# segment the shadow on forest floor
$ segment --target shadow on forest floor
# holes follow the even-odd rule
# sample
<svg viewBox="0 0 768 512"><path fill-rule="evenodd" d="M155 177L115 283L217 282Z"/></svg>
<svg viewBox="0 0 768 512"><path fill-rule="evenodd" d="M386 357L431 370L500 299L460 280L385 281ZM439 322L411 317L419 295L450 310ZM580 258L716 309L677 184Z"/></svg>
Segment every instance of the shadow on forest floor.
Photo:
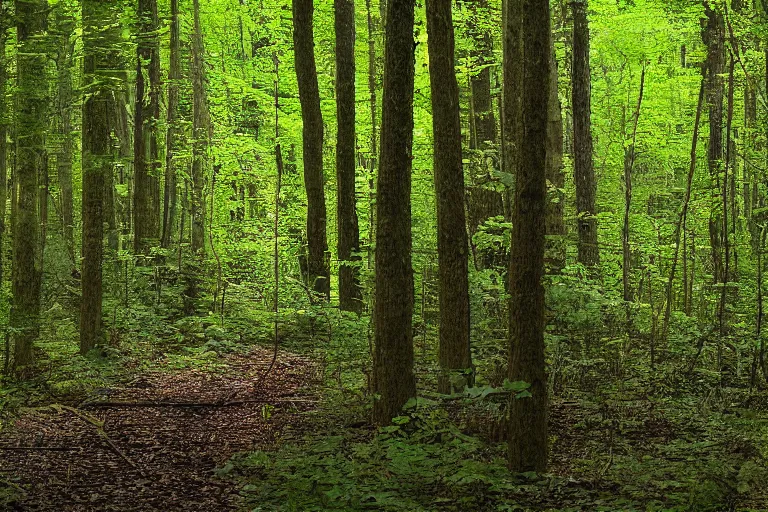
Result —
<svg viewBox="0 0 768 512"><path fill-rule="evenodd" d="M216 479L213 470L235 452L272 446L283 432L299 422L297 413L313 408L316 400L304 389L313 371L308 359L281 352L272 371L257 390L253 388L271 362L272 352L266 349L256 349L246 354L231 355L217 361L215 370L193 367L168 371L161 368L136 374L131 380L112 387L98 389L84 400L70 400L22 410L0 440L0 477L12 476L18 499L5 505L9 510L64 511L214 511L235 509L238 501L236 490L230 483Z"/></svg>

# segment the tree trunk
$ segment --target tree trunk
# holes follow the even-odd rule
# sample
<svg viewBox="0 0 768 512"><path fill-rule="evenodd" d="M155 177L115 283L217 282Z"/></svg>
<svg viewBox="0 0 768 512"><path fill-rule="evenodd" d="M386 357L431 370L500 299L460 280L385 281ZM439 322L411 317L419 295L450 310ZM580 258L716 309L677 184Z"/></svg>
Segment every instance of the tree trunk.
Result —
<svg viewBox="0 0 768 512"><path fill-rule="evenodd" d="M75 26L75 19L72 13L68 11L65 4L59 3L56 10L56 22L58 33L57 60L58 83L57 106L60 119L59 134L61 145L56 157L58 181L60 192L62 231L67 249L73 268L78 266L74 240L73 189L72 164L75 140L73 134L72 111L74 102L72 72L75 44L74 34Z"/></svg>
<svg viewBox="0 0 768 512"><path fill-rule="evenodd" d="M547 466L548 446L547 422L548 406L544 346L545 312L544 289L541 281L544 273L545 229L543 220L546 214L547 191L546 186L548 111L550 81L551 36L549 3L545 0L523 0L523 23L524 59L522 144L516 182L510 267L510 356L509 381L528 383L529 398L513 394L510 404L509 443L509 463L512 470L518 472L532 471L544 472ZM509 7L519 0L509 0Z"/></svg>
<svg viewBox="0 0 768 512"><path fill-rule="evenodd" d="M136 253L146 253L154 240L160 239L160 202L159 171L160 166L157 139L158 124L160 115L159 97L160 93L160 58L158 34L159 24L156 0L138 0L139 31L137 49L137 63L134 132L134 249ZM148 91L145 82L145 72L149 79Z"/></svg>
<svg viewBox="0 0 768 512"><path fill-rule="evenodd" d="M548 193L547 210L545 223L547 237L546 261L549 273L558 273L564 268L566 261L566 242L564 238L566 233L563 215L565 198L563 190L565 186L565 176L563 170L563 149L564 141L562 112L558 89L558 68L555 53L554 42L552 40L549 99L549 122L547 144L547 171Z"/></svg>
<svg viewBox="0 0 768 512"><path fill-rule="evenodd" d="M323 155L323 135L324 131L315 59L313 21L314 9L313 0L293 0L294 49L296 70L303 122L303 149L304 179L307 197L308 284L315 292L328 298L330 297L330 274L327 256L326 222L327 224L324 188Z"/></svg>
<svg viewBox="0 0 768 512"><path fill-rule="evenodd" d="M577 222L579 236L578 251L578 261L589 268L599 265L599 255L596 213L596 192L597 188L593 160L593 142L591 128L591 82L589 56L590 48L587 12L587 0L575 0L572 5L574 26L573 33L572 94L574 126L573 135L574 168L576 192Z"/></svg>
<svg viewBox="0 0 768 512"><path fill-rule="evenodd" d="M6 44L8 36L8 31L11 21L9 10L8 0L0 0L0 287L4 286L5 254L4 241L6 230L6 220L8 193L7 138L8 126L8 111L6 99L8 76L8 63L6 55ZM6 360L6 365L10 362Z"/></svg>
<svg viewBox="0 0 768 512"><path fill-rule="evenodd" d="M205 89L204 50L202 30L200 25L199 0L193 0L193 13L194 23L192 47L193 116L193 157L191 179L192 183L191 192L191 248L194 253L204 257L205 251L205 214L204 191L205 167L209 137L210 121Z"/></svg>
<svg viewBox="0 0 768 512"><path fill-rule="evenodd" d="M118 67L120 47L119 26L116 21L119 15L109 0L83 0L84 90L82 159L83 163L82 220L83 224L82 247L82 294L80 328L80 352L85 353L103 341L102 326L102 265L103 255L105 181L113 166L109 118L115 113L114 96L114 76Z"/></svg>
<svg viewBox="0 0 768 512"><path fill-rule="evenodd" d="M360 259L358 254L360 249L358 218L356 208L355 180L356 176L355 83L355 15L354 0L335 0L336 64L337 122L337 201L339 284L339 300L341 309L358 313L362 312L362 292L359 281L357 263Z"/></svg>
<svg viewBox="0 0 768 512"><path fill-rule="evenodd" d="M723 282L724 276L724 269L722 253L722 213L715 205L721 204L720 195L721 179L720 173L723 162L723 135L722 131L724 84L722 76L725 67L724 38L724 22L722 14L712 9L708 2L704 2L707 21L706 26L702 34L702 38L707 48L706 66L708 79L707 84L707 103L709 110L709 119L710 129L708 151L708 162L711 182L716 186L713 190L713 200L709 223L710 242L714 269L713 274L715 284Z"/></svg>
<svg viewBox="0 0 768 512"><path fill-rule="evenodd" d="M434 164L437 212L439 280L439 306L440 316L439 351L440 375L438 381L438 391L442 393L454 392L451 372L464 373L471 369L470 336L470 316L468 282L468 242L463 198L464 194L464 178L462 158L459 92L454 65L454 55L455 47L451 0L427 0L426 6L434 139ZM461 391L464 386L459 383L457 391Z"/></svg>
<svg viewBox="0 0 768 512"><path fill-rule="evenodd" d="M468 28L473 44L470 54L473 64L478 70L472 70L470 81L470 128L469 147L472 155L471 178L471 185L467 192L467 201L469 236L471 241L483 223L490 218L504 215L504 201L501 193L494 189L494 171L500 171L497 145L499 141L492 99L491 74L491 67L494 61L493 44L489 21L491 16L487 0L468 0L466 3L474 21ZM477 257L477 264L482 268L503 265L505 254L497 254L493 251L487 251Z"/></svg>
<svg viewBox="0 0 768 512"><path fill-rule="evenodd" d="M168 80L167 119L166 148L166 161L163 210L163 225L161 243L162 248L169 248L172 239L177 210L178 193L177 188L177 177L174 159L176 155L178 132L178 117L180 84L182 77L180 31L179 0L171 0L170 47L170 64Z"/></svg>
<svg viewBox="0 0 768 512"><path fill-rule="evenodd" d="M16 149L17 153L16 179L18 188L16 216L13 226L13 262L14 266L12 287L13 301L10 318L10 324L15 334L14 367L20 368L33 363L33 342L38 336L42 271L42 250L40 242L39 193L39 177L48 170L41 169L45 162L45 135L48 121L47 108L47 83L40 75L40 70L45 69L47 54L47 0L15 0L18 45L17 62L18 84L16 92L17 120Z"/></svg>
<svg viewBox="0 0 768 512"><path fill-rule="evenodd" d="M375 321L374 388L379 397L374 403L373 418L378 425L387 424L396 416L408 399L417 395L413 370L413 339L412 318L414 302L411 225L411 179L412 165L415 46L413 35L415 0L388 0L387 9L381 143L381 161L377 185L377 237L375 286L376 294L374 313Z"/></svg>

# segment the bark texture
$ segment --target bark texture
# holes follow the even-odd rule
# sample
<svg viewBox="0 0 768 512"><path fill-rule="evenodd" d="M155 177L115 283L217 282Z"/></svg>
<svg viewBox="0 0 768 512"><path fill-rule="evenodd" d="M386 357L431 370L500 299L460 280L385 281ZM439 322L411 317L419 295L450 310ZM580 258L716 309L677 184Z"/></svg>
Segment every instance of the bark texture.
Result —
<svg viewBox="0 0 768 512"><path fill-rule="evenodd" d="M468 241L463 200L464 188L464 177L462 161L461 132L458 85L454 65L455 42L452 15L452 0L427 0L426 7L434 140L434 165L437 211L438 243L440 327L439 334L439 361L441 372L438 381L438 392L452 393L452 372L471 369L470 338L470 318L468 280ZM458 392L464 388L459 384Z"/></svg>
<svg viewBox="0 0 768 512"><path fill-rule="evenodd" d="M713 186L713 199L709 222L709 232L712 255L714 284L724 282L723 241L723 234L722 225L723 221L720 197L720 190L726 186L721 180L721 172L723 168L724 147L723 142L723 113L724 83L723 74L725 70L725 29L723 15L711 7L710 2L705 2L705 10L706 22L702 37L707 49L707 58L705 63L707 70L707 90L706 94L710 128L708 148L708 163L710 176Z"/></svg>
<svg viewBox="0 0 768 512"><path fill-rule="evenodd" d="M39 194L40 176L48 170L43 167L46 161L45 136L48 120L48 91L46 82L40 79L40 71L46 64L47 0L16 0L15 4L18 45L17 62L18 83L15 97L17 110L16 173L17 191L15 217L13 224L13 266L12 291L13 301L9 323L14 330L14 366L18 369L33 363L33 342L38 336L42 271L42 247L40 243Z"/></svg>
<svg viewBox="0 0 768 512"><path fill-rule="evenodd" d="M384 80L381 137L381 160L377 184L377 220L374 328L375 345L374 362L374 389L379 396L374 404L373 417L376 424L387 424L397 415L408 399L417 395L413 370L413 340L412 317L414 302L414 286L412 265L411 190L415 48L413 34L415 0L388 0L387 5Z"/></svg>
<svg viewBox="0 0 768 512"><path fill-rule="evenodd" d="M516 183L513 219L514 224L510 268L510 354L509 377L512 382L528 382L531 396L518 398L512 395L510 406L509 438L509 462L511 470L519 472L531 471L542 472L546 470L548 450L547 419L548 407L544 341L545 315L544 290L541 282L544 268L546 196L547 142L548 109L550 81L550 13L548 0L523 0L524 73L522 145Z"/></svg>
<svg viewBox="0 0 768 512"><path fill-rule="evenodd" d="M597 187L593 159L593 141L591 127L591 81L589 55L590 49L587 10L587 0L576 0L572 3L573 13L573 47L572 80L574 167L576 194L578 238L578 261L589 268L599 264L599 254L596 213L596 199Z"/></svg>
<svg viewBox="0 0 768 512"><path fill-rule="evenodd" d="M176 153L179 135L178 119L180 84L182 77L180 31L179 0L170 0L170 7L171 11L169 57L170 63L168 81L166 148L166 162L163 201L163 223L161 239L161 247L166 248L170 247L177 211L178 198L176 164L174 160Z"/></svg>
<svg viewBox="0 0 768 512"><path fill-rule="evenodd" d="M159 24L156 0L138 0L139 31L137 49L136 102L134 125L134 249L137 253L147 252L152 243L160 238L160 167L157 137L158 125L160 114L160 58L158 32ZM145 72L150 83L146 85Z"/></svg>
<svg viewBox="0 0 768 512"><path fill-rule="evenodd" d="M362 312L362 294L356 265L360 259L359 255L360 247L355 185L356 171L355 90L355 11L354 0L335 0L336 63L337 133L336 155L337 161L337 203L339 282L339 300L341 309L358 313Z"/></svg>
<svg viewBox="0 0 768 512"><path fill-rule="evenodd" d="M295 63L303 122L303 151L304 179L307 197L307 242L308 246L307 273L308 285L317 293L329 298L330 294L330 275L327 251L326 227L327 221L324 188L323 155L323 137L324 131L315 58L313 21L314 11L313 0L293 0L293 32Z"/></svg>
<svg viewBox="0 0 768 512"><path fill-rule="evenodd" d="M84 95L83 116L83 141L82 154L83 168L82 213L83 230L82 239L82 291L80 329L80 349L83 354L103 342L102 323L102 280L105 185L107 175L111 173L113 165L109 118L115 112L114 91L109 85L114 83L119 55L119 28L114 28L119 15L110 0L83 0Z"/></svg>
<svg viewBox="0 0 768 512"><path fill-rule="evenodd" d="M558 89L558 68L553 44L551 43L550 83L548 108L549 112L549 119L547 141L547 173L548 197L546 215L546 231L547 237L546 260L547 266L550 273L558 273L566 265L566 242L564 238L566 231L563 217L565 197L563 191L565 184L565 176L563 170L563 148L564 142L562 109Z"/></svg>
<svg viewBox="0 0 768 512"><path fill-rule="evenodd" d="M191 179L192 183L190 207L191 225L191 248L193 253L203 256L206 250L205 245L205 218L204 185L210 125L209 113L205 89L204 48L203 37L200 22L200 0L193 0L192 71L193 99L193 157Z"/></svg>

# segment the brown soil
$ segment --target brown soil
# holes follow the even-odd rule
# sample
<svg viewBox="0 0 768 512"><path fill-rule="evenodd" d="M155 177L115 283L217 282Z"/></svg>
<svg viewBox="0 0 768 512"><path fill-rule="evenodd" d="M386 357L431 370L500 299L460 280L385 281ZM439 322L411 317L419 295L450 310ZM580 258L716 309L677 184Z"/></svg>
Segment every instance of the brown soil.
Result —
<svg viewBox="0 0 768 512"><path fill-rule="evenodd" d="M257 350L247 355L227 358L224 372L213 373L197 369L168 372L151 372L139 376L124 386L103 390L76 406L56 405L25 411L0 441L0 475L11 475L24 491L21 499L10 510L71 512L92 511L225 511L237 508L238 493L231 483L217 480L214 470L235 452L272 446L284 432L299 424L300 413L313 408L314 398L302 389L309 379L312 368L306 359L282 353L269 376L254 389L273 356L268 350Z"/></svg>

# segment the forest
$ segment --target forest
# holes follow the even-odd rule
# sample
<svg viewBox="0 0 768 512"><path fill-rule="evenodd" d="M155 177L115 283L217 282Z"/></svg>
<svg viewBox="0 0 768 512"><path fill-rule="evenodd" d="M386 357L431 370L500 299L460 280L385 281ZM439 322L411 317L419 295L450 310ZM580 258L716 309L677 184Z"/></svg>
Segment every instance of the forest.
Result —
<svg viewBox="0 0 768 512"><path fill-rule="evenodd" d="M755 0L0 0L0 511L560 511L768 511L768 355L765 310L768 219L768 1Z"/></svg>

